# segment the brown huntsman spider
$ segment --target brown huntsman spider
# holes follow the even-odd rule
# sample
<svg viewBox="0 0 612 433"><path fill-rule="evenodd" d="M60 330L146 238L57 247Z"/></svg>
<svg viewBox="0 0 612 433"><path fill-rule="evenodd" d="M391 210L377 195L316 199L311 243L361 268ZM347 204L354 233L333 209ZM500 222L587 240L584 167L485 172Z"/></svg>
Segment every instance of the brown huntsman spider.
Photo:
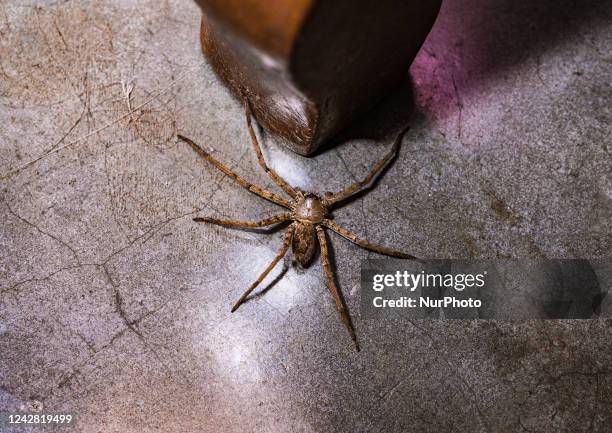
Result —
<svg viewBox="0 0 612 433"><path fill-rule="evenodd" d="M333 221L330 212L349 198L366 189L395 156L407 128L401 131L389 152L376 164L365 178L336 193L327 192L322 196L312 192L307 192L291 186L272 169L267 166L251 122L251 113L249 104L245 103L248 130L260 165L276 184L291 198L287 199L264 189L247 181L210 155L192 140L181 135L177 137L191 146L196 153L249 191L287 209L288 211L259 221L245 221L204 217L194 218L195 222L205 222L235 228L259 228L285 222L291 221L284 238L283 246L268 266L250 287L245 291L232 308L232 312L236 311L249 295L264 279L275 266L285 255L291 245L295 259L306 268L314 257L318 242L320 249L320 257L328 288L335 302L337 310L355 345L356 349L360 350L353 326L342 296L332 272L325 228L329 229L361 247L381 254L406 259L416 259L416 257L382 246L374 244L359 238Z"/></svg>

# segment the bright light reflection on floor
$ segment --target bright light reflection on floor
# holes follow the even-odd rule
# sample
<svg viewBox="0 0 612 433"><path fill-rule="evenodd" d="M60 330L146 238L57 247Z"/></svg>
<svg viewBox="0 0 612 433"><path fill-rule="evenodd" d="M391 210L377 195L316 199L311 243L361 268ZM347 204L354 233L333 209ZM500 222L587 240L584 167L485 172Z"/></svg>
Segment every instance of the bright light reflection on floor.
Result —
<svg viewBox="0 0 612 433"><path fill-rule="evenodd" d="M228 315L206 335L201 334L194 336L194 345L204 345L213 352L219 375L232 383L248 383L259 382L265 379L265 367L259 364L257 349L264 341L269 340L269 327L261 321L268 319L277 321L278 317L269 317L275 309L280 314L285 314L294 305L306 301L304 291L295 287L293 278L288 278L289 270L264 294L258 295L280 276L283 271L283 260L279 263L253 292L247 301L234 313L229 313L229 308L272 261L281 246L282 240L278 239L273 246L268 247L263 245L237 246L228 250L221 259L236 266L228 266L226 278L229 282L226 287L231 294L228 306Z"/></svg>
<svg viewBox="0 0 612 433"><path fill-rule="evenodd" d="M296 156L289 156L288 152L278 148L276 144L266 146L267 154L267 160L271 167L292 186L305 190L312 190L312 183L305 168L304 164L299 161Z"/></svg>

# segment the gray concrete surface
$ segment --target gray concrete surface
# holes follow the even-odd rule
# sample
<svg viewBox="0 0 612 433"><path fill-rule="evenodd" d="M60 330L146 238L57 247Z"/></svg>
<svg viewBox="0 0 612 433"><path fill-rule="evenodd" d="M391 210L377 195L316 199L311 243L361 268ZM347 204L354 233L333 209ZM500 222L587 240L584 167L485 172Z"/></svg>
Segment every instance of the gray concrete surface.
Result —
<svg viewBox="0 0 612 433"><path fill-rule="evenodd" d="M0 4L0 173L16 172L2 180L0 247L0 409L24 410L40 402L45 410L78 412L80 432L605 432L612 429L612 320L508 323L464 321L398 323L362 320L358 314L359 262L370 255L333 235L338 278L354 318L363 351L355 354L326 289L319 264L303 271L291 266L275 286L231 315L228 308L276 252L282 236L235 231L192 223L193 215L225 215L252 219L273 214L275 207L244 191L201 162L173 136L179 131L202 143L253 181L271 187L250 149L241 107L220 84L201 55L198 43L199 10L188 1L108 1L5 1ZM396 246L423 257L603 257L611 255L612 178L610 172L611 2L476 0L447 0L432 34L411 69L414 105L408 92L399 92L348 134L348 140L308 160L284 150L269 136L265 146L272 166L298 186L321 191L339 189L361 175L385 151L399 125L411 123L398 160L375 190L336 214L337 220L370 240ZM49 152L47 156L23 168L29 161Z"/></svg>

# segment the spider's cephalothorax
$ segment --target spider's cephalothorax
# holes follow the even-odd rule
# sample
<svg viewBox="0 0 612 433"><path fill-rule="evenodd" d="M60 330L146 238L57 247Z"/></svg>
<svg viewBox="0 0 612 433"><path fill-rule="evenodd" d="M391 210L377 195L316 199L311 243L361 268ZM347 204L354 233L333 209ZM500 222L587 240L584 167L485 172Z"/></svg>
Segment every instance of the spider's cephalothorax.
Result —
<svg viewBox="0 0 612 433"><path fill-rule="evenodd" d="M324 200L315 194L313 193L304 193L298 190L297 189L296 194L294 210L292 217L295 221L305 222L313 224L319 224L324 220L327 215L327 206Z"/></svg>
<svg viewBox="0 0 612 433"><path fill-rule="evenodd" d="M328 214L332 209L341 205L345 200L368 187L395 156L407 127L399 134L390 151L373 168L365 178L336 193L326 193L323 198L313 193L307 193L291 186L272 169L267 166L252 126L249 104L245 101L248 128L260 165L278 186L292 198L288 199L270 192L247 181L211 156L193 141L181 135L177 137L189 144L198 154L249 191L287 209L286 212L258 221L243 221L200 217L193 220L199 222L205 222L237 228L257 228L290 221L281 250L253 284L247 289L232 308L232 312L238 308L284 256L291 245L296 260L303 266L307 266L314 257L318 243L320 250L321 261L329 290L334 300L342 320L358 351L359 347L354 329L341 294L335 282L330 262L327 237L324 228L329 229L363 248L379 253L399 258L416 259L414 256L368 242L359 238L330 219Z"/></svg>

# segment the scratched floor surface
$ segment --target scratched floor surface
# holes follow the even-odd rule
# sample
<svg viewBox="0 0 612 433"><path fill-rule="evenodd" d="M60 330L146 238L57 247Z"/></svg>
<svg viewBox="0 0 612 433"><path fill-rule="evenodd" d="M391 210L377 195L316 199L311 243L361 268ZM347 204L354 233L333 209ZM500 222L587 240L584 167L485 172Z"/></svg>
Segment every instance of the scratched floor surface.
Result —
<svg viewBox="0 0 612 433"><path fill-rule="evenodd" d="M223 88L202 56L198 44L199 10L186 1L107 1L5 1L0 4L0 319L0 410L26 410L39 402L47 412L77 412L79 433L211 432L608 432L612 421L612 321L498 323L494 322L418 322L402 324L361 319L358 314L359 261L372 255L332 235L339 282L353 316L363 350L356 354L335 310L318 264L304 271L285 261L266 282L284 273L272 288L230 315L230 307L280 248L282 233L251 233L192 223L192 216L266 217L278 209L248 193L196 158L175 136L178 131L197 140L253 182L274 188L259 168L249 143L241 106ZM411 81L347 134L347 141L307 160L283 149L273 137L266 137L265 151L275 169L296 186L319 191L337 190L362 175L384 153L399 127L411 123L398 159L375 190L336 214L338 221L369 240L395 246L421 257L606 257L612 253L612 182L610 158L611 2L446 0L438 22L410 72Z"/></svg>

